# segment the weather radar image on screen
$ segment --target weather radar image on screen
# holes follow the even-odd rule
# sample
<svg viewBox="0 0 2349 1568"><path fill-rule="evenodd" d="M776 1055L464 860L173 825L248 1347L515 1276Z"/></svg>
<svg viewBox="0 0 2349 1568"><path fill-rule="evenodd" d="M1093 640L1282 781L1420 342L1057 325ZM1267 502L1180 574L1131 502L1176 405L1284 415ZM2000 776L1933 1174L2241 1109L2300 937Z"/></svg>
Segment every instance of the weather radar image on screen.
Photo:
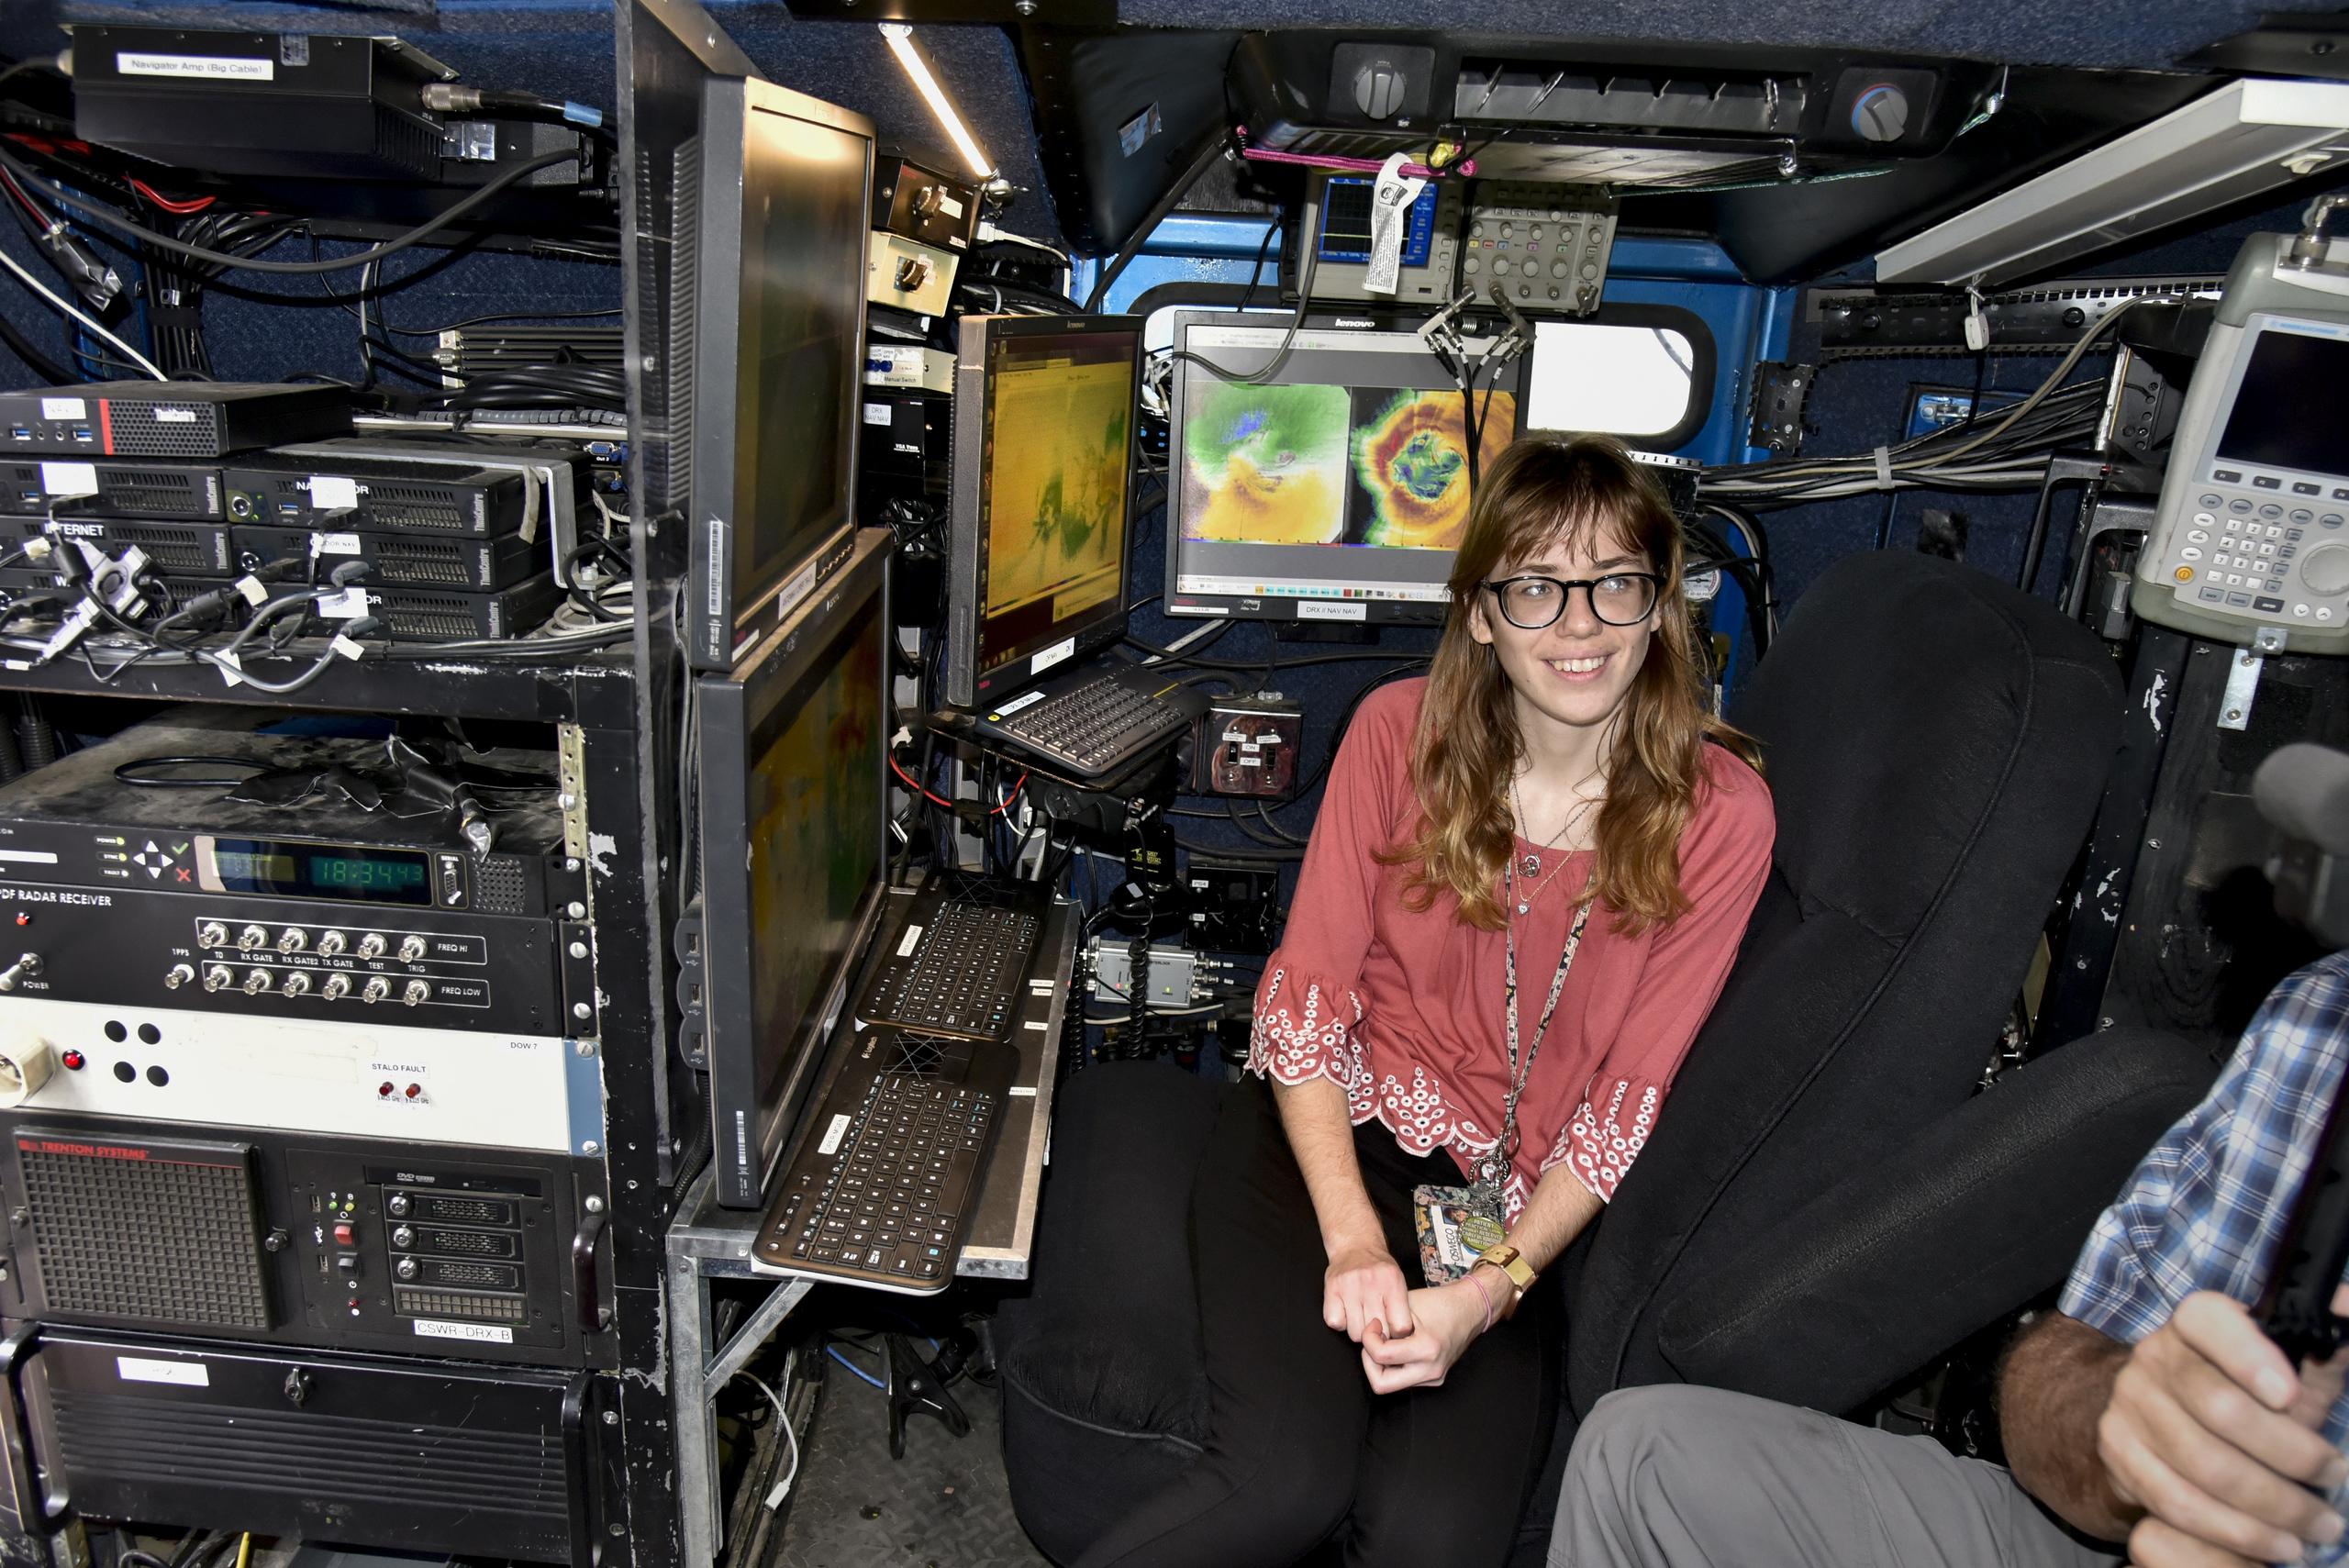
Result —
<svg viewBox="0 0 2349 1568"><path fill-rule="evenodd" d="M1253 372L1277 350L1286 328L1211 316L1179 322L1174 385L1176 534L1169 562L1169 606L1175 613L1339 619L1430 619L1441 617L1452 557L1467 522L1471 495L1469 403L1475 412L1477 467L1494 463L1517 434L1519 389L1513 371L1465 398L1411 332L1307 328L1267 384L1217 373Z"/></svg>

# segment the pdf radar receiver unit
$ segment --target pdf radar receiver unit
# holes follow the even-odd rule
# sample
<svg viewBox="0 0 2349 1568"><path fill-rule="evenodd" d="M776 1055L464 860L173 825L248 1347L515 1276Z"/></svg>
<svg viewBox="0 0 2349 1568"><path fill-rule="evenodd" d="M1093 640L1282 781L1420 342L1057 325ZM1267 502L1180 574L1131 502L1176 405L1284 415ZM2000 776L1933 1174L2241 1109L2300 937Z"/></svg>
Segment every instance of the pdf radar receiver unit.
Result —
<svg viewBox="0 0 2349 1568"><path fill-rule="evenodd" d="M2349 240L2326 240L2323 225L2338 197L2318 202L2301 235L2259 234L2248 239L2233 264L2183 408L2155 517L2139 558L2132 607L2147 621L2266 652L2349 653L2349 407L2337 394L2349 384Z"/></svg>

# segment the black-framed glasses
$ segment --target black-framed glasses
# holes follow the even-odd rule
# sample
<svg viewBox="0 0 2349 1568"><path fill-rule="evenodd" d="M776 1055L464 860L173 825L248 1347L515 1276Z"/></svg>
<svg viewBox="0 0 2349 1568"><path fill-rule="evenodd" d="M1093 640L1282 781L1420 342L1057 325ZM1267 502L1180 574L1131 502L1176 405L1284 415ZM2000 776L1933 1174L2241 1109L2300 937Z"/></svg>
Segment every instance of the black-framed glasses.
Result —
<svg viewBox="0 0 2349 1568"><path fill-rule="evenodd" d="M1522 630L1541 630L1559 620L1575 588L1586 591L1594 616L1603 623L1618 626L1638 625L1653 612L1664 579L1653 573L1617 573L1595 579L1564 580L1543 575L1522 575L1480 584L1494 595L1507 620Z"/></svg>

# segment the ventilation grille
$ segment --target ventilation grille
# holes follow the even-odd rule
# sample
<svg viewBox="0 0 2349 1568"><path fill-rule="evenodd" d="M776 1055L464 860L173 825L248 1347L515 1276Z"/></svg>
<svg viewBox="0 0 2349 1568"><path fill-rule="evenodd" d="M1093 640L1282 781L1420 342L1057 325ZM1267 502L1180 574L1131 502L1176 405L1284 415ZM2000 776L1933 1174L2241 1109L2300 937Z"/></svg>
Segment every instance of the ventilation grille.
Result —
<svg viewBox="0 0 2349 1568"><path fill-rule="evenodd" d="M117 399L109 401L111 453L117 456L183 457L217 451L218 409L209 404L160 405ZM175 414L193 411L193 420L161 424L155 418L158 406L170 406Z"/></svg>
<svg viewBox="0 0 2349 1568"><path fill-rule="evenodd" d="M199 486L196 475L187 472L101 467L97 474L100 502L112 510L139 515L206 518L218 516L217 487L208 481Z"/></svg>
<svg viewBox="0 0 2349 1568"><path fill-rule="evenodd" d="M378 524L410 528L454 532L471 529L478 505L477 492L452 492L446 488L370 479L367 494L362 498L362 513Z"/></svg>
<svg viewBox="0 0 2349 1568"><path fill-rule="evenodd" d="M669 362L666 398L667 471L663 490L668 509L690 513L692 502L688 482L695 436L695 351L698 310L698 225L703 150L697 137L681 144L675 155L670 266Z"/></svg>
<svg viewBox="0 0 2349 1568"><path fill-rule="evenodd" d="M514 1259L518 1252L518 1237L506 1233L440 1229L422 1229L417 1231L413 1250L417 1252L491 1259Z"/></svg>
<svg viewBox="0 0 2349 1568"><path fill-rule="evenodd" d="M526 912L528 883L524 868L518 861L504 857L495 858L476 856L472 862L474 878L474 906L479 912L497 914L518 914Z"/></svg>
<svg viewBox="0 0 2349 1568"><path fill-rule="evenodd" d="M260 1330L272 1326L254 1217L248 1145L169 1146L87 1142L74 1136L24 1132L16 1140L39 1266L42 1302L48 1311Z"/></svg>
<svg viewBox="0 0 2349 1568"><path fill-rule="evenodd" d="M1506 123L1790 136L1799 128L1807 96L1805 78L1728 72L1682 72L1667 74L1595 72L1588 62L1474 59L1464 61L1455 88L1453 117L1464 123Z"/></svg>
<svg viewBox="0 0 2349 1568"><path fill-rule="evenodd" d="M227 572L227 563L217 553L221 538L217 530L195 534L156 528L143 528L133 525L116 525L109 531L116 547L136 545L166 572L199 574L219 574Z"/></svg>
<svg viewBox="0 0 2349 1568"><path fill-rule="evenodd" d="M525 1301L518 1296L484 1296L414 1289L403 1286L395 1288L395 1310L402 1316L507 1323L521 1323L526 1318Z"/></svg>
<svg viewBox="0 0 2349 1568"><path fill-rule="evenodd" d="M372 579L381 582L462 588L473 584L476 579L471 559L475 552L463 546L406 539L379 539L372 562Z"/></svg>
<svg viewBox="0 0 2349 1568"><path fill-rule="evenodd" d="M567 1531L568 1510L559 1428L531 1433L362 1418L173 1399L167 1407L139 1397L53 1387L50 1396L58 1442L52 1463L65 1473L156 1478L173 1484L263 1493L274 1497L302 1492L348 1506L472 1510Z"/></svg>
<svg viewBox="0 0 2349 1568"><path fill-rule="evenodd" d="M440 172L443 137L439 129L384 105L376 106L376 140L378 155L386 161L403 165L420 178L430 179Z"/></svg>
<svg viewBox="0 0 2349 1568"><path fill-rule="evenodd" d="M425 1194L416 1198L416 1215L418 1219L451 1223L510 1226L515 1223L513 1206L507 1200Z"/></svg>
<svg viewBox="0 0 2349 1568"><path fill-rule="evenodd" d="M509 1265L472 1262L429 1259L419 1261L423 1284L435 1286L513 1292L520 1290L519 1271Z"/></svg>

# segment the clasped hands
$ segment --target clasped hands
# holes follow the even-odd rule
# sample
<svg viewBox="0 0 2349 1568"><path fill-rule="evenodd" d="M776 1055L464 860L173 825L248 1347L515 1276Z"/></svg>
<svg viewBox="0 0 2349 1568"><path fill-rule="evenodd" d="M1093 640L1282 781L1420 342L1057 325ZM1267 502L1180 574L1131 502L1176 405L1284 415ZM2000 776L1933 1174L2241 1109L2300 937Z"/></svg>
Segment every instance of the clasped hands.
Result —
<svg viewBox="0 0 2349 1568"><path fill-rule="evenodd" d="M1400 1268L1382 1247L1359 1246L1334 1250L1325 1272L1324 1322L1359 1344L1364 1374L1375 1393L1390 1394L1415 1386L1440 1386L1451 1367L1486 1328L1487 1296L1465 1277L1439 1287L1410 1288ZM1484 1289L1505 1292L1510 1287L1503 1281Z"/></svg>

